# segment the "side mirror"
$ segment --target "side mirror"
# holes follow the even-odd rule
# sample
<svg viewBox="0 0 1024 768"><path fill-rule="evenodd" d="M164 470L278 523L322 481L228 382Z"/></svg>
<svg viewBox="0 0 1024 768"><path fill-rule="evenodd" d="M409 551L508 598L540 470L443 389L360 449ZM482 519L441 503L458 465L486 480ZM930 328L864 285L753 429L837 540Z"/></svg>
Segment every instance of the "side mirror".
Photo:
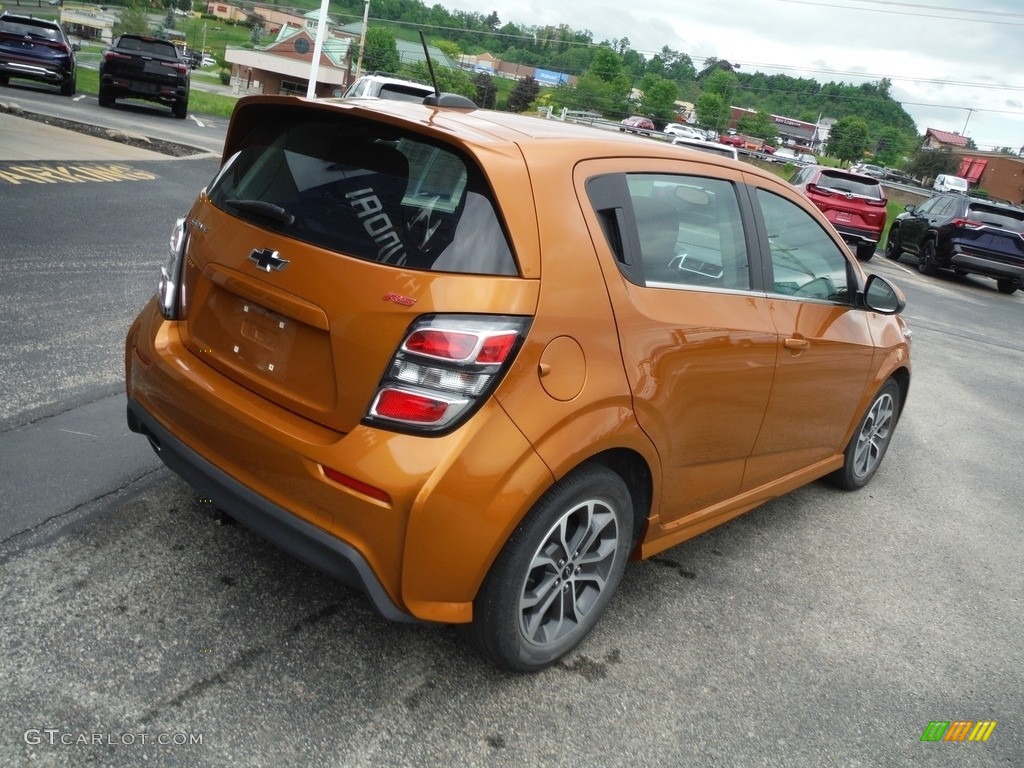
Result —
<svg viewBox="0 0 1024 768"><path fill-rule="evenodd" d="M897 314L903 311L907 302L901 290L884 278L876 274L872 274L868 277L863 294L864 306L873 311L883 314Z"/></svg>
<svg viewBox="0 0 1024 768"><path fill-rule="evenodd" d="M77 52L81 50L81 48L80 44L76 42L77 43L72 43L71 47L72 51Z"/></svg>

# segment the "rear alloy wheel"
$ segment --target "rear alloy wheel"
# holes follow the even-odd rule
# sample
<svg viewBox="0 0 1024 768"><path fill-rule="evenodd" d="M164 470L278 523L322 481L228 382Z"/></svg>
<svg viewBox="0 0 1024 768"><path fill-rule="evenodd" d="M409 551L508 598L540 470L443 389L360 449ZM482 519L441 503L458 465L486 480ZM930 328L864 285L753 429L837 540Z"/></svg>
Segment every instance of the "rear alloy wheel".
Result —
<svg viewBox="0 0 1024 768"><path fill-rule="evenodd" d="M891 229L887 238L884 254L887 259L899 261L902 251L898 229Z"/></svg>
<svg viewBox="0 0 1024 768"><path fill-rule="evenodd" d="M858 244L856 247L856 258L860 261L866 262L871 260L875 254L876 244L872 243L866 244Z"/></svg>
<svg viewBox="0 0 1024 768"><path fill-rule="evenodd" d="M599 464L586 464L561 480L545 493L509 539L488 574L474 604L474 623L468 631L481 652L501 667L518 672L536 672L556 662L582 641L606 608L620 582L632 543L633 507L627 486L617 474Z"/></svg>
<svg viewBox="0 0 1024 768"><path fill-rule="evenodd" d="M1009 295L1014 293L1019 289L1021 284L1019 280L1008 278L997 279L997 287L1000 292Z"/></svg>
<svg viewBox="0 0 1024 768"><path fill-rule="evenodd" d="M889 379L878 392L860 423L845 451L843 467L827 477L832 484L845 490L856 490L866 485L871 479L883 460L898 420L901 395L900 389L895 380Z"/></svg>
<svg viewBox="0 0 1024 768"><path fill-rule="evenodd" d="M928 239L923 244L918 263L918 271L922 274L928 276L933 276L937 273L936 256L936 248L934 239Z"/></svg>

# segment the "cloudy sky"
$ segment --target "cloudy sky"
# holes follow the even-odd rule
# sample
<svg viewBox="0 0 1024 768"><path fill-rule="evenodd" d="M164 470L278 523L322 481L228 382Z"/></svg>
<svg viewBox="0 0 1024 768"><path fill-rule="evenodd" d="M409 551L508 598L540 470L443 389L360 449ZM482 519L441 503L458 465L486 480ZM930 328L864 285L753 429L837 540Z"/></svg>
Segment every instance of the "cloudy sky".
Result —
<svg viewBox="0 0 1024 768"><path fill-rule="evenodd" d="M528 26L565 24L576 30L590 30L595 41L628 38L631 49L650 55L665 47L688 54L699 70L705 58L714 57L740 64L743 72L784 73L818 80L856 83L888 77L892 82L892 94L915 120L920 134L929 128L967 134L983 149L1007 146L1016 150L1024 145L1024 68L1021 57L1024 32L1024 0L654 0L440 0L444 7L487 14L495 10L502 21Z"/></svg>

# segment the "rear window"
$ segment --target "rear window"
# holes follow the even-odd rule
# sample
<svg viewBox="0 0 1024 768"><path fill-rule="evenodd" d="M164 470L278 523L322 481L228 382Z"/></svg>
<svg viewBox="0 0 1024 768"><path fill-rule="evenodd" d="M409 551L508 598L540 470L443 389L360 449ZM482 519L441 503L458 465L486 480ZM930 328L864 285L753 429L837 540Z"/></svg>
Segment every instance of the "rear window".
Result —
<svg viewBox="0 0 1024 768"><path fill-rule="evenodd" d="M968 209L968 219L979 221L989 225L1006 229L1011 231L1024 232L1024 210L1012 210L973 202Z"/></svg>
<svg viewBox="0 0 1024 768"><path fill-rule="evenodd" d="M817 182L817 186L839 192L848 193L862 197L873 199L883 199L881 187L878 181L874 181L836 171L824 171Z"/></svg>
<svg viewBox="0 0 1024 768"><path fill-rule="evenodd" d="M51 25L44 23L37 23L29 19L25 19L21 21L5 20L0 20L0 32L6 33L18 36L25 36L52 41L58 41L61 37L59 30Z"/></svg>
<svg viewBox="0 0 1024 768"><path fill-rule="evenodd" d="M504 275L518 274L514 258L486 182L474 163L449 147L365 121L334 115L301 115L288 111L276 119L266 120L254 129L218 175L209 192L212 203L229 213L285 235L364 260L421 270Z"/></svg>
<svg viewBox="0 0 1024 768"><path fill-rule="evenodd" d="M177 50L173 44L168 42L154 39L146 39L122 37L116 47L122 50L139 52L149 54L172 57L177 57Z"/></svg>
<svg viewBox="0 0 1024 768"><path fill-rule="evenodd" d="M407 101L421 103L429 91L421 87L409 86L398 84L386 84L381 85L378 95L380 99L385 99Z"/></svg>

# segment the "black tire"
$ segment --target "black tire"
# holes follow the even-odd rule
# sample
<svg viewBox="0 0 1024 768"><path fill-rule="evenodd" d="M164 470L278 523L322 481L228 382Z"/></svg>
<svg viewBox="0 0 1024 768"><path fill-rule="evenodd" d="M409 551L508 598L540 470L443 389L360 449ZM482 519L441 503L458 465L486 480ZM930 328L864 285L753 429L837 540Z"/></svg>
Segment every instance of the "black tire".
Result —
<svg viewBox="0 0 1024 768"><path fill-rule="evenodd" d="M8 86L9 84L9 76L7 75L0 75L0 86Z"/></svg>
<svg viewBox="0 0 1024 768"><path fill-rule="evenodd" d="M896 381L890 378L880 389L873 399L867 411L860 421L844 453L844 466L825 478L832 484L844 490L856 490L865 486L871 479L883 460L899 418L901 397L901 391Z"/></svg>
<svg viewBox="0 0 1024 768"><path fill-rule="evenodd" d="M74 96L76 92L76 77L71 76L61 84L61 94L66 97Z"/></svg>
<svg viewBox="0 0 1024 768"><path fill-rule="evenodd" d="M98 93L98 103L100 107L112 107L114 103L114 99L109 88L100 85Z"/></svg>
<svg viewBox="0 0 1024 768"><path fill-rule="evenodd" d="M856 257L859 261L866 262L871 260L875 254L876 244L872 243L870 244L858 244L856 247Z"/></svg>
<svg viewBox="0 0 1024 768"><path fill-rule="evenodd" d="M884 254L887 259L899 261L902 251L902 247L900 242L899 231L896 227L890 230L887 239Z"/></svg>
<svg viewBox="0 0 1024 768"><path fill-rule="evenodd" d="M481 653L506 670L533 673L554 664L582 641L606 608L620 582L632 545L633 507L627 486L617 474L598 464L584 464L550 488L522 521L497 557L474 602L474 622L466 631Z"/></svg>
<svg viewBox="0 0 1024 768"><path fill-rule="evenodd" d="M175 118L182 119L187 118L188 100L177 100L172 107L172 111Z"/></svg>
<svg viewBox="0 0 1024 768"><path fill-rule="evenodd" d="M928 276L934 276L937 272L935 239L929 238L923 243L921 251L919 255L918 270L921 274Z"/></svg>
<svg viewBox="0 0 1024 768"><path fill-rule="evenodd" d="M1002 278L997 280L997 289L1004 294L1010 295L1016 292L1020 287L1020 281L1012 278Z"/></svg>

